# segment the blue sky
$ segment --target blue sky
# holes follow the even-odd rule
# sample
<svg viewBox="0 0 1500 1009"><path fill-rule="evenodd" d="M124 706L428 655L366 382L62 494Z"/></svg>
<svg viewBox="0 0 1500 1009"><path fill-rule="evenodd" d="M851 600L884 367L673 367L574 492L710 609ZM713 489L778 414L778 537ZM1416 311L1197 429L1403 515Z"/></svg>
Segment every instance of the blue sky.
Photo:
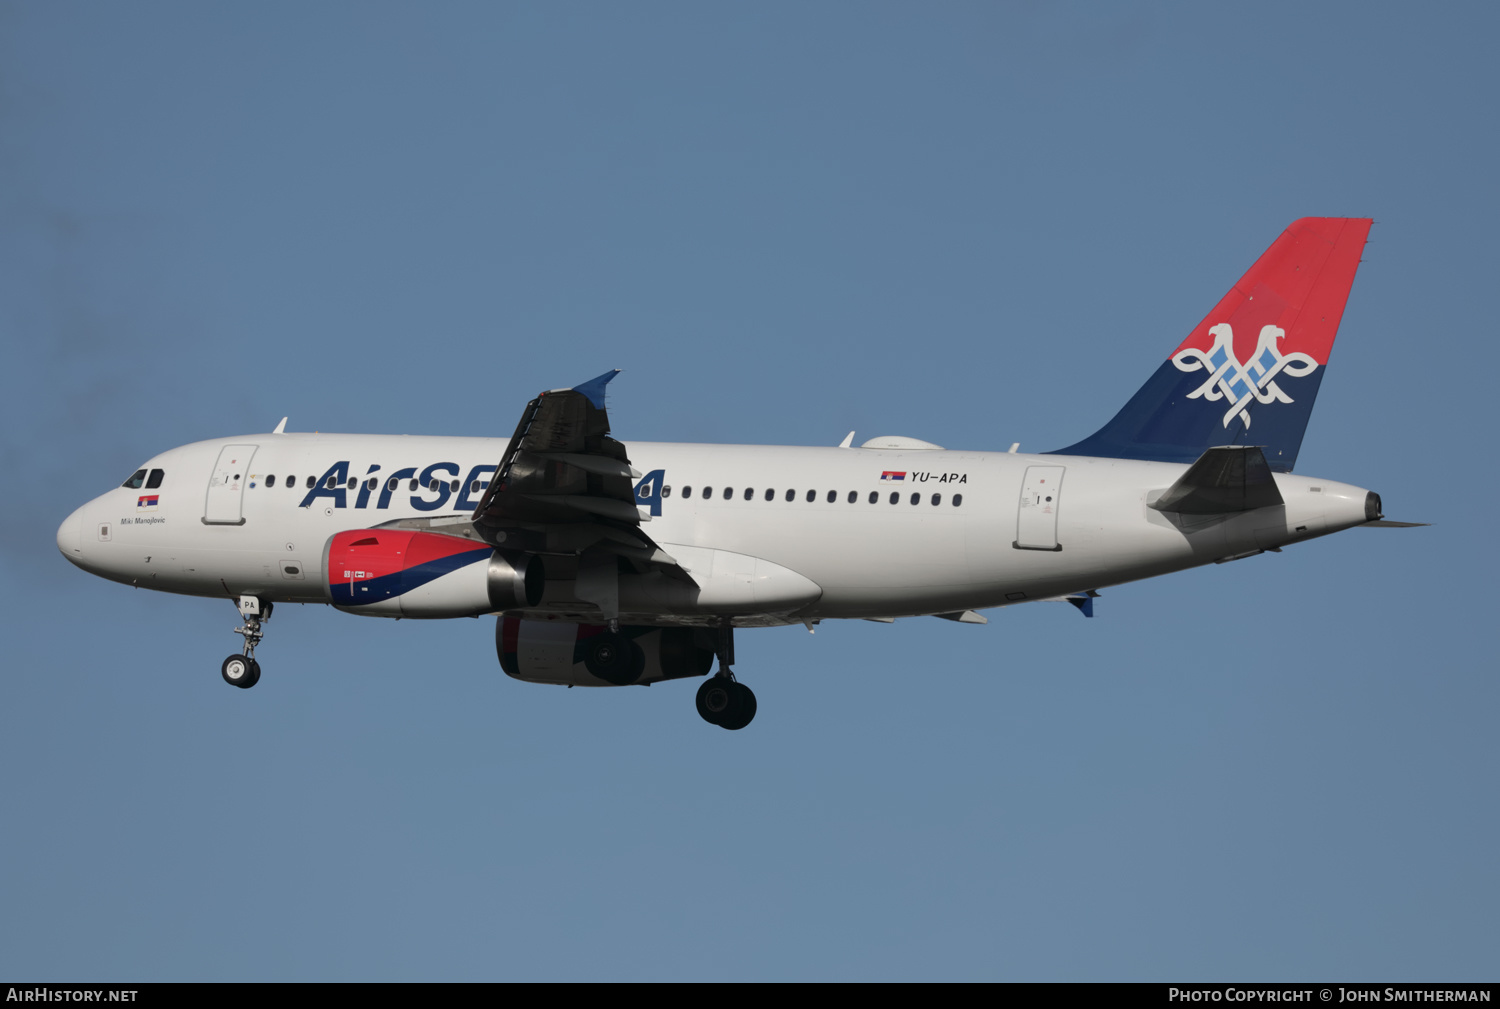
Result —
<svg viewBox="0 0 1500 1009"><path fill-rule="evenodd" d="M1494 715L1499 700L1487 594L1495 558L1496 476L1486 459L1497 357L1489 297L1497 271L1496 11L1488 5L515 4L0 4L0 452L13 484L0 522L0 809L0 976L43 978L1470 979L1495 975L1500 934ZM233 692L217 676L237 619L228 603L139 593L83 575L55 553L62 517L168 446L272 428L507 436L529 396L621 366L609 410L621 438L833 445L851 428L981 450L1067 446L1104 423L1289 221L1304 215L1376 218L1297 470L1378 490L1392 518L1435 522L1429 530L1348 532L1268 556L1107 591L1089 622L1064 605L1012 607L978 628L929 619L744 633L737 668L761 700L755 725L732 735L700 723L686 682L642 690L569 691L511 681L496 668L490 621L392 623L286 606L269 626L260 687Z"/></svg>

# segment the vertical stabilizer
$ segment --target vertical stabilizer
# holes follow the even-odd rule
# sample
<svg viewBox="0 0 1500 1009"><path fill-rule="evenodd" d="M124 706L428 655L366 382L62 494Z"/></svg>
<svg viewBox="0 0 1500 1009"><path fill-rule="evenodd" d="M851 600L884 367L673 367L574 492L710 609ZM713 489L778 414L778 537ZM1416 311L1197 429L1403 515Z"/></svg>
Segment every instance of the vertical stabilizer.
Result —
<svg viewBox="0 0 1500 1009"><path fill-rule="evenodd" d="M1224 445L1261 445L1272 471L1290 472L1294 465L1372 222L1365 218L1303 218L1293 223L1231 289L1111 421L1093 435L1054 454L1124 458L1191 463L1210 447Z"/></svg>

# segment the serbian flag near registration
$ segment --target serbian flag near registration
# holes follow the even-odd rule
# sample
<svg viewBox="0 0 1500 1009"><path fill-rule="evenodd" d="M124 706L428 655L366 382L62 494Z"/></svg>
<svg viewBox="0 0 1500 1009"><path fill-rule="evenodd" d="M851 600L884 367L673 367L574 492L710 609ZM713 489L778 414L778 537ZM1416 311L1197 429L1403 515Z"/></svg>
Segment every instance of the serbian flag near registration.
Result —
<svg viewBox="0 0 1500 1009"><path fill-rule="evenodd" d="M138 498L138 508L153 508L158 505L159 495L143 495Z"/></svg>
<svg viewBox="0 0 1500 1009"><path fill-rule="evenodd" d="M881 481L904 481L906 475L906 471L883 471L881 477Z"/></svg>

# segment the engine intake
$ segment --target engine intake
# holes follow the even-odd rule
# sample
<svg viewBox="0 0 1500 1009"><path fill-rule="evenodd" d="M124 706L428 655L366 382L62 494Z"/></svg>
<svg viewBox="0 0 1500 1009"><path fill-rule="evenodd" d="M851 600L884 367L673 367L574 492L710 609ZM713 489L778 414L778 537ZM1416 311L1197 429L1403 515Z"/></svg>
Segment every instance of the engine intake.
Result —
<svg viewBox="0 0 1500 1009"><path fill-rule="evenodd" d="M340 532L331 537L325 548L326 591L331 604L347 612L390 617L435 618L470 616L537 605L546 584L543 562L533 555L505 553L473 539L415 530L369 529Z"/></svg>

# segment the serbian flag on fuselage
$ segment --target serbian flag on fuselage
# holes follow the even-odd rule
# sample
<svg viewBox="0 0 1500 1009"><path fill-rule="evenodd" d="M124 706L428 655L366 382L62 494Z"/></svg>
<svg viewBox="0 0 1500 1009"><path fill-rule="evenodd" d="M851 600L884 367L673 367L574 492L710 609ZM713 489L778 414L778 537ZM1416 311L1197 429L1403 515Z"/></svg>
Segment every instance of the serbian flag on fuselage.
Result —
<svg viewBox="0 0 1500 1009"><path fill-rule="evenodd" d="M904 481L906 475L906 471L882 471L881 480L889 482Z"/></svg>
<svg viewBox="0 0 1500 1009"><path fill-rule="evenodd" d="M138 497L137 508L153 508L157 507L159 500L159 495L143 495Z"/></svg>

